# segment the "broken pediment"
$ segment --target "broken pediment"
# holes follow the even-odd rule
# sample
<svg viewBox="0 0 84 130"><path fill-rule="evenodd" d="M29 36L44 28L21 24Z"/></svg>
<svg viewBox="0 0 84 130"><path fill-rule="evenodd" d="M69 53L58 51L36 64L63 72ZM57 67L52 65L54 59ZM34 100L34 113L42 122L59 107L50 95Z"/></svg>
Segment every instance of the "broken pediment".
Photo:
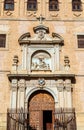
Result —
<svg viewBox="0 0 84 130"><path fill-rule="evenodd" d="M20 44L26 42L28 42L28 40L30 37L30 33L28 32L20 36L20 39L19 37L18 41Z"/></svg>
<svg viewBox="0 0 84 130"><path fill-rule="evenodd" d="M34 34L32 37L29 32L24 34L19 38L18 42L21 44L25 44L26 42L26 44L33 43L54 43L63 45L64 41L62 37L58 34L54 33L53 32L51 37L49 34L49 28L43 25L38 25L40 26L37 26L33 28L34 32Z"/></svg>

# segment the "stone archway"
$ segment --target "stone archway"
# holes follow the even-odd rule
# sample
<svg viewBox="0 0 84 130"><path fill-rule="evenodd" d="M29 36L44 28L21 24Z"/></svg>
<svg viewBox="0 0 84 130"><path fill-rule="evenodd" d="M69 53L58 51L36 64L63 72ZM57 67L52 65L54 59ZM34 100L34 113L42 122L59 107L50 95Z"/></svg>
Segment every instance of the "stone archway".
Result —
<svg viewBox="0 0 84 130"><path fill-rule="evenodd" d="M44 90L39 90L37 91L32 94L31 95L28 102L29 118L29 122L30 126L37 130L47 130L49 126L50 130L51 130L53 125L54 119L53 112L55 108L54 99L52 95L48 92Z"/></svg>

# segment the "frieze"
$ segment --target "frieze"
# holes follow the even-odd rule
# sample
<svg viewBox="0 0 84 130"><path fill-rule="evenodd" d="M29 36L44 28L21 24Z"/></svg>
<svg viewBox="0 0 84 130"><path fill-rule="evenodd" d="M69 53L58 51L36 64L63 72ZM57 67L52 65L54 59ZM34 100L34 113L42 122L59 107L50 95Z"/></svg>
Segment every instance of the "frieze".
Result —
<svg viewBox="0 0 84 130"><path fill-rule="evenodd" d="M39 79L35 80L31 79L33 80L26 81L26 87L37 87L38 85L38 80Z"/></svg>

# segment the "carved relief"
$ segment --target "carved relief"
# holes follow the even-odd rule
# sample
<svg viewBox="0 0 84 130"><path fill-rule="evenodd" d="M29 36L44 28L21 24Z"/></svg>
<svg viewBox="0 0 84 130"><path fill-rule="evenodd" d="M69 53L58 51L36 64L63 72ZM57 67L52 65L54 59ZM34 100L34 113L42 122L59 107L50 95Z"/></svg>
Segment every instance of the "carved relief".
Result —
<svg viewBox="0 0 84 130"><path fill-rule="evenodd" d="M54 18L58 17L58 14L54 13L50 13L50 15L53 19Z"/></svg>
<svg viewBox="0 0 84 130"><path fill-rule="evenodd" d="M31 70L50 70L51 66L51 59L49 55L47 53L43 52L40 52L36 54L32 57Z"/></svg>
<svg viewBox="0 0 84 130"><path fill-rule="evenodd" d="M28 11L27 14L28 17L37 17L37 12L35 11Z"/></svg>
<svg viewBox="0 0 84 130"><path fill-rule="evenodd" d="M44 37L45 35L43 31L44 30L40 30L38 34L38 39L39 37L41 41Z"/></svg>
<svg viewBox="0 0 84 130"><path fill-rule="evenodd" d="M6 12L4 13L8 16L11 16L13 13L9 10Z"/></svg>

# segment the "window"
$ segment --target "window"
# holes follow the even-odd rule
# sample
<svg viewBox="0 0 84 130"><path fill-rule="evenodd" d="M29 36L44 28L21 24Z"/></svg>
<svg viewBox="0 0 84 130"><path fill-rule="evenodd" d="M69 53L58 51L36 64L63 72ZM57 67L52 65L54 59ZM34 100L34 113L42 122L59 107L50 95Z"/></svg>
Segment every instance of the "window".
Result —
<svg viewBox="0 0 84 130"><path fill-rule="evenodd" d="M5 0L4 3L4 10L9 10L13 11L14 9L14 0Z"/></svg>
<svg viewBox="0 0 84 130"><path fill-rule="evenodd" d="M77 35L78 44L78 48L84 48L84 35Z"/></svg>
<svg viewBox="0 0 84 130"><path fill-rule="evenodd" d="M82 10L81 5L81 0L72 0L72 10L75 11L81 11Z"/></svg>
<svg viewBox="0 0 84 130"><path fill-rule="evenodd" d="M5 48L6 44L6 34L0 34L0 47Z"/></svg>
<svg viewBox="0 0 84 130"><path fill-rule="evenodd" d="M32 11L38 10L37 9L37 0L28 0L27 3L27 10Z"/></svg>
<svg viewBox="0 0 84 130"><path fill-rule="evenodd" d="M59 7L58 0L49 0L49 10L52 11L58 11L59 9Z"/></svg>

